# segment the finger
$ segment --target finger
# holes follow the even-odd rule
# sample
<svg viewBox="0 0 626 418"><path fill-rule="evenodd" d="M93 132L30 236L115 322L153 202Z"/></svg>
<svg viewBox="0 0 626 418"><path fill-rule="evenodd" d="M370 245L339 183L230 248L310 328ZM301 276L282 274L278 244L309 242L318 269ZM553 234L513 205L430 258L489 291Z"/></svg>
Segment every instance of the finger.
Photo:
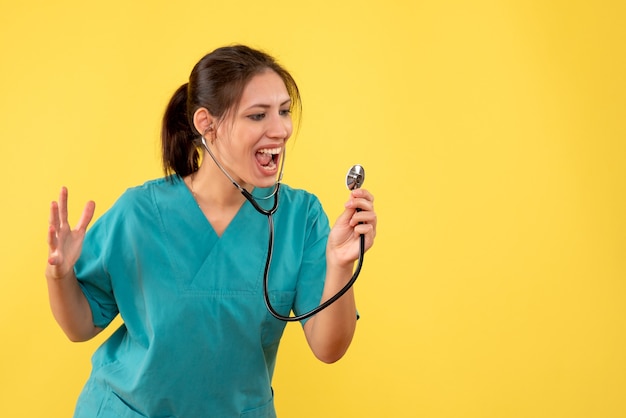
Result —
<svg viewBox="0 0 626 418"><path fill-rule="evenodd" d="M58 241L55 227L51 224L48 229L47 240L48 245L49 247L49 251L50 253L55 251L56 250L58 245Z"/></svg>
<svg viewBox="0 0 626 418"><path fill-rule="evenodd" d="M76 229L84 233L88 225L91 221L93 217L95 210L95 203L94 201L87 202L77 225Z"/></svg>
<svg viewBox="0 0 626 418"><path fill-rule="evenodd" d="M366 189L355 189L351 191L351 197L355 198L356 199L361 198L369 201L372 202L374 201L374 196Z"/></svg>
<svg viewBox="0 0 626 418"><path fill-rule="evenodd" d="M354 199L354 207L363 211L369 211L369 212L373 211L374 208L373 201L362 198L358 198L360 199Z"/></svg>
<svg viewBox="0 0 626 418"><path fill-rule="evenodd" d="M365 251L369 250L373 246L376 235L376 229L371 225L366 224L362 224L355 228L355 238L359 238L362 236L364 237Z"/></svg>
<svg viewBox="0 0 626 418"><path fill-rule="evenodd" d="M353 226L360 223L365 223L375 225L377 221L376 213L372 210L363 210L359 211L357 210L351 218L350 221L350 225Z"/></svg>
<svg viewBox="0 0 626 418"><path fill-rule="evenodd" d="M49 225L57 229L59 228L59 211L58 204L56 201L52 201L50 207Z"/></svg>
<svg viewBox="0 0 626 418"><path fill-rule="evenodd" d="M58 264L58 260L56 256L52 255L48 257L48 264L52 266L54 266Z"/></svg>
<svg viewBox="0 0 626 418"><path fill-rule="evenodd" d="M355 226L354 230L356 235L366 235L370 234L375 235L375 229L373 225L367 224L359 224Z"/></svg>
<svg viewBox="0 0 626 418"><path fill-rule="evenodd" d="M68 210L67 206L68 198L68 191L66 187L62 187L60 192L58 205L59 211L58 209L60 220L60 226L68 225Z"/></svg>
<svg viewBox="0 0 626 418"><path fill-rule="evenodd" d="M60 255L56 252L49 254L48 259L48 264L52 266L60 266L62 263L62 259Z"/></svg>
<svg viewBox="0 0 626 418"><path fill-rule="evenodd" d="M372 211L374 207L373 202L373 196L367 192L360 193L356 194L353 193L348 201L345 206L347 208L353 208L360 212L360 210L367 211Z"/></svg>
<svg viewBox="0 0 626 418"><path fill-rule="evenodd" d="M48 230L48 235L47 239L49 247L48 258L48 264L53 265L59 265L59 258L57 249L58 247L58 240L56 232L54 226L50 226Z"/></svg>

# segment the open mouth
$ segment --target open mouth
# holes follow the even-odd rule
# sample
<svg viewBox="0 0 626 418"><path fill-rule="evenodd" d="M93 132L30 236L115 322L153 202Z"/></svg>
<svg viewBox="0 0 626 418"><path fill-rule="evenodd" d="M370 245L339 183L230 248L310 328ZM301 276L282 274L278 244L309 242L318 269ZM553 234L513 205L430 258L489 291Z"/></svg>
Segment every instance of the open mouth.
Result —
<svg viewBox="0 0 626 418"><path fill-rule="evenodd" d="M257 151L255 157L260 166L269 171L276 169L282 148L278 147L278 148L261 149Z"/></svg>

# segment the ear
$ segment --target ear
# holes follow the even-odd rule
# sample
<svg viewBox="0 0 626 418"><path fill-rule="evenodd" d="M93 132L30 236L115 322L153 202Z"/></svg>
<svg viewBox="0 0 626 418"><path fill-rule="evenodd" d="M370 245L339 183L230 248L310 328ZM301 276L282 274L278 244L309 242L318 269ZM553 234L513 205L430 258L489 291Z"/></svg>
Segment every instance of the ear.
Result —
<svg viewBox="0 0 626 418"><path fill-rule="evenodd" d="M214 128L214 118L209 112L206 108L198 108L194 114L193 119L194 126L198 132L204 135L208 132Z"/></svg>

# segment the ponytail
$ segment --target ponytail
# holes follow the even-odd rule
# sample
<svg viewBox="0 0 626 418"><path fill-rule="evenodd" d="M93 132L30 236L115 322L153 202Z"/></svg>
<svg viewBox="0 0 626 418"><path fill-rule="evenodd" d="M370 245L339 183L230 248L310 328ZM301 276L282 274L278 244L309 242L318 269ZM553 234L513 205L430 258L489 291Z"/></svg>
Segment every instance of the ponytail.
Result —
<svg viewBox="0 0 626 418"><path fill-rule="evenodd" d="M162 122L161 140L162 144L162 164L166 175L176 174L183 177L197 171L198 167L199 155L195 141L199 136L190 124L190 119L187 111L188 91L188 82L177 89L167 106Z"/></svg>

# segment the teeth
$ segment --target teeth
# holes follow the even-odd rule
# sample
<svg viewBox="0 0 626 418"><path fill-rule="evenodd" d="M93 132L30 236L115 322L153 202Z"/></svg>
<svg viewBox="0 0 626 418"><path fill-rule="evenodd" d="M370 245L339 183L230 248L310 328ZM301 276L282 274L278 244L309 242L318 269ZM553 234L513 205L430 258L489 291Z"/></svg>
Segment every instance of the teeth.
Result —
<svg viewBox="0 0 626 418"><path fill-rule="evenodd" d="M268 149L262 149L257 151L257 152L265 154L271 154L273 155L278 154L281 152L281 148L279 146L278 148Z"/></svg>

